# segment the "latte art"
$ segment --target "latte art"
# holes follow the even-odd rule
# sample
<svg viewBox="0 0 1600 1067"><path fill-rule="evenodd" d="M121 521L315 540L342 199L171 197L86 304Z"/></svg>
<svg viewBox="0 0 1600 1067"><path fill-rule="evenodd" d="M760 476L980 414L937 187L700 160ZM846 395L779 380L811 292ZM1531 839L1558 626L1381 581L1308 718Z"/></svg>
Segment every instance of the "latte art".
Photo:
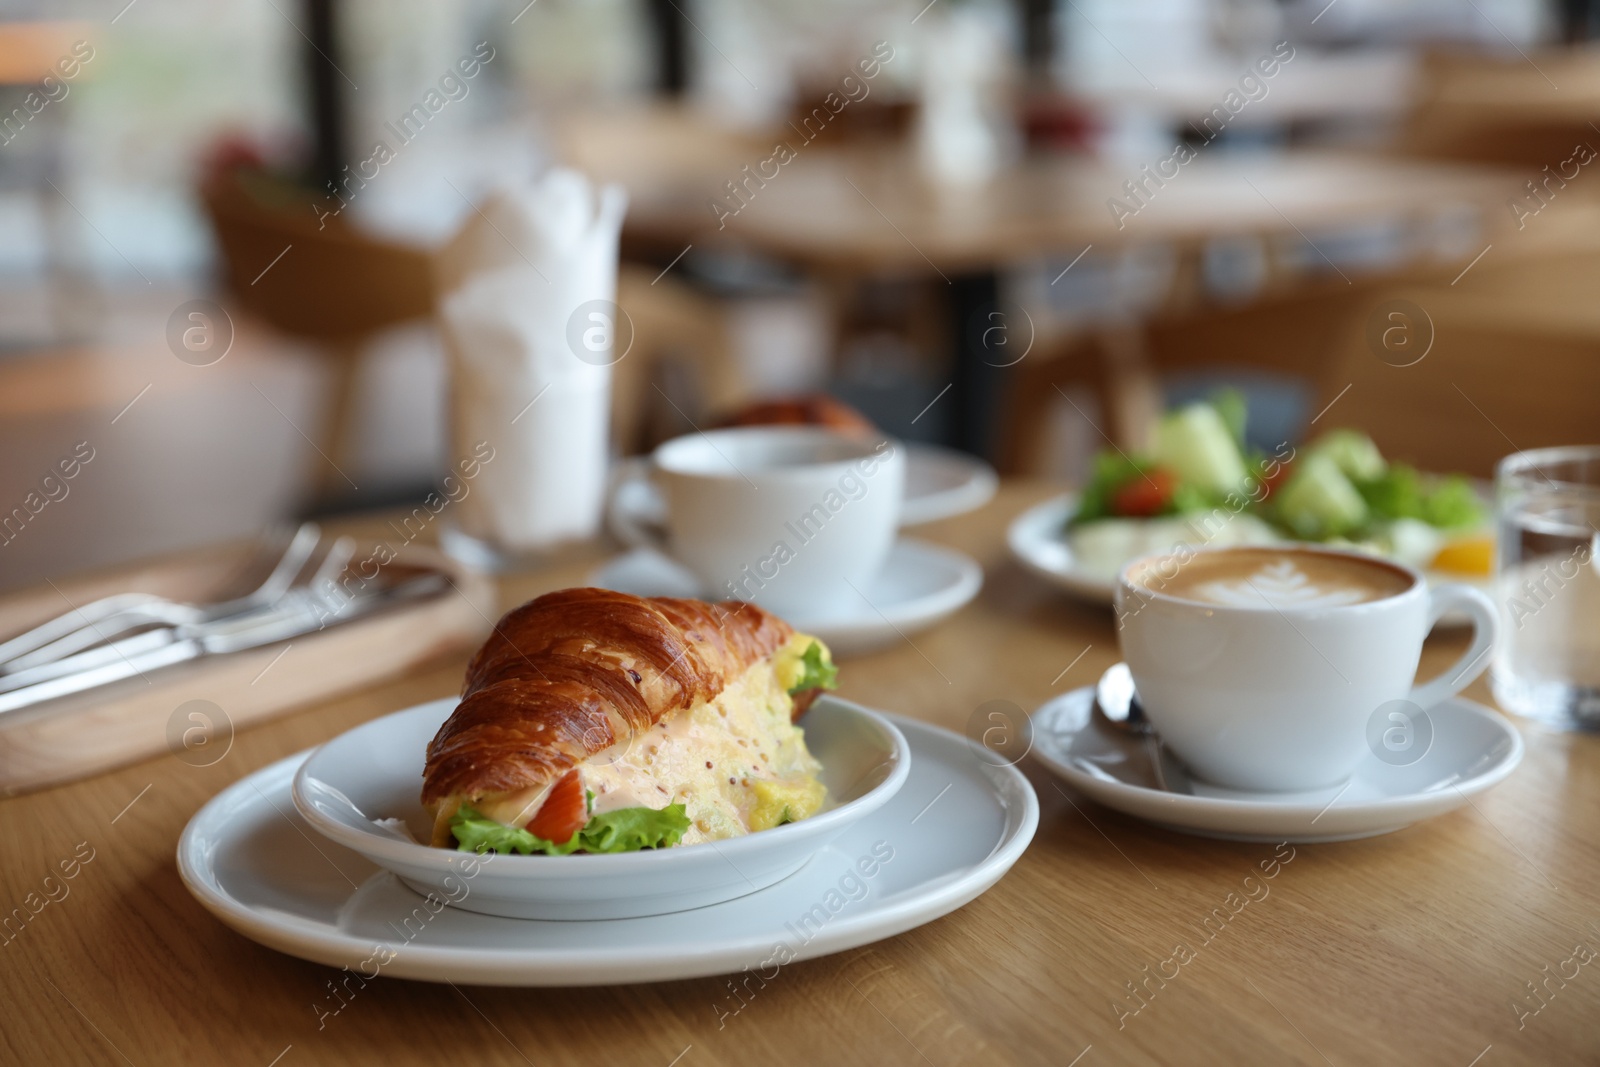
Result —
<svg viewBox="0 0 1600 1067"><path fill-rule="evenodd" d="M1264 602L1269 606L1280 608L1316 608L1358 603L1370 598L1366 592L1357 588L1319 585L1300 570L1293 561L1283 560L1264 566L1253 575L1235 579L1222 579L1204 583L1194 590L1193 598L1225 606L1246 607L1260 606Z"/></svg>
<svg viewBox="0 0 1600 1067"><path fill-rule="evenodd" d="M1133 577L1135 584L1151 591L1191 601L1231 608L1269 608L1281 611L1317 610L1363 603L1397 595L1411 587L1412 579L1406 572L1374 558L1318 551L1264 546L1202 552L1178 566L1152 565Z"/></svg>

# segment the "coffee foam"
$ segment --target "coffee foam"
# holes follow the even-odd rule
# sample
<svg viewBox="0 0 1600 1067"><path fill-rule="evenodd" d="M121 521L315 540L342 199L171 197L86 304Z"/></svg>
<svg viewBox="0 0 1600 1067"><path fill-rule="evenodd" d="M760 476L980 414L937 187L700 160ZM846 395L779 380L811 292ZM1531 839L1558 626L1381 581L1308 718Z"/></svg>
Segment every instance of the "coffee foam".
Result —
<svg viewBox="0 0 1600 1067"><path fill-rule="evenodd" d="M1225 607L1300 610L1337 607L1384 599L1405 592L1413 583L1409 575L1380 561L1302 551L1266 549L1246 549L1196 555L1169 577L1152 565L1133 577L1136 585L1149 590L1182 599Z"/></svg>

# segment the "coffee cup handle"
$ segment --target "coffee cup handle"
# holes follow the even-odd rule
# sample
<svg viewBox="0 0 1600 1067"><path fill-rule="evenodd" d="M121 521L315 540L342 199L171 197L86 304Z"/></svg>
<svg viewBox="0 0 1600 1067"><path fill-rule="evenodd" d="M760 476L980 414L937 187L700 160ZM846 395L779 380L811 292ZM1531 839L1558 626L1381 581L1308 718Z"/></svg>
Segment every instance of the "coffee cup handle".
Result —
<svg viewBox="0 0 1600 1067"><path fill-rule="evenodd" d="M630 498L629 488L640 483L651 484L649 467L637 470L625 471L619 479L613 493L609 516L609 526L613 534L630 548L648 548L666 553L666 530L662 523L636 508L629 507L626 502Z"/></svg>
<svg viewBox="0 0 1600 1067"><path fill-rule="evenodd" d="M1453 610L1462 610L1470 617L1474 631L1472 645L1454 664L1432 679L1413 688L1408 700L1426 710L1453 696L1477 678L1488 665L1489 653L1496 641L1499 619L1494 603L1480 590L1461 584L1445 584L1430 590L1428 625L1430 631L1442 616Z"/></svg>

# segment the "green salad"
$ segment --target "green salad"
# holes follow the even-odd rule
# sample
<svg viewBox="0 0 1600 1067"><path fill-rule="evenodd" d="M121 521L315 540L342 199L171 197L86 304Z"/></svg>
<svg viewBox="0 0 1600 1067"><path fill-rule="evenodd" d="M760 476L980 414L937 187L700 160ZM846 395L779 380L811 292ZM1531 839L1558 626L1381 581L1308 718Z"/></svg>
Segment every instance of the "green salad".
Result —
<svg viewBox="0 0 1600 1067"><path fill-rule="evenodd" d="M1245 403L1236 391L1223 391L1207 401L1191 403L1166 414L1159 422L1149 450L1133 455L1114 450L1096 455L1092 475L1068 524L1069 534L1109 520L1186 519L1201 541L1237 517L1273 538L1357 545L1425 564L1450 537L1481 528L1485 512L1471 483L1463 476L1427 476L1407 465L1388 462L1368 435L1347 428L1329 431L1297 449L1283 444L1270 455L1245 445Z"/></svg>
<svg viewBox="0 0 1600 1067"><path fill-rule="evenodd" d="M567 855L577 851L592 853L617 853L676 845L690 825L683 803L675 803L661 809L642 807L625 808L591 816L585 826L564 843L550 842L525 829L509 826L483 816L469 806L460 807L450 821L459 851L559 855ZM585 800L592 809L594 795L588 794Z"/></svg>

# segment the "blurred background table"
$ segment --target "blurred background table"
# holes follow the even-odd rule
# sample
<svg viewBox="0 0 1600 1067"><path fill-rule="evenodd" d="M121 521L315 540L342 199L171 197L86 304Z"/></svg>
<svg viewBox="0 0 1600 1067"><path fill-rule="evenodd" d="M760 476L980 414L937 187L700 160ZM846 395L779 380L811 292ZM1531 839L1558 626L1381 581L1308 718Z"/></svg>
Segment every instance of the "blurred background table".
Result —
<svg viewBox="0 0 1600 1067"><path fill-rule="evenodd" d="M1600 1041L1600 987L1586 967L1564 984L1552 976L1579 944L1600 948L1592 888L1599 877L1600 747L1594 739L1521 727L1528 751L1519 771L1472 806L1385 837L1295 848L1268 891L1121 1027L1114 1004L1275 849L1176 835L1094 806L1025 761L1043 808L1034 843L997 887L956 913L887 941L786 968L732 1016L724 977L605 989L522 990L374 981L320 1029L316 1010L337 972L256 946L212 919L182 888L172 854L183 824L214 794L243 775L378 715L457 692L465 660L455 656L396 681L239 734L224 759L200 769L167 757L64 788L0 802L0 886L15 907L83 841L95 851L69 890L7 936L0 986L10 1008L0 1047L14 1063L418 1064L467 1059L476 1064L933 1064L1410 1063L1540 1065L1588 1062ZM988 585L968 610L908 643L842 665L842 695L961 731L979 704L1004 699L1029 710L1055 694L1089 683L1118 656L1110 614L1066 599L1006 562L1002 532L1016 514L1057 490L1047 484L1010 482L987 509L925 528L921 533L972 554L986 566ZM591 544L553 568L503 579L503 604L580 581L606 550ZM1446 665L1463 647L1458 635L1440 635L1426 647L1423 672ZM373 537L379 518L336 524L340 530ZM1489 700L1482 680L1467 695ZM292 650L275 669L295 670Z"/></svg>
<svg viewBox="0 0 1600 1067"><path fill-rule="evenodd" d="M1192 313L1202 302L1195 290L1206 250L1234 241L1311 261L1312 279L1295 281L1279 262L1266 262L1265 300L1317 289L1324 303L1348 304L1359 293L1403 274L1453 276L1511 225L1502 203L1519 190L1520 171L1478 165L1332 153L1207 155L1204 145L1169 178L1149 177L1135 165L1066 155L1032 157L981 184L957 188L931 181L904 152L863 145L843 150L808 149L802 144L798 156L768 181L753 181L724 159L721 170L653 172L637 149L619 158L577 150L589 170L626 183L634 197L626 231L635 251L666 260L691 249L747 248L803 267L843 303L854 288L875 275L920 278L946 286L947 329L955 344L948 443L993 458L1005 450L1001 429L1024 373L1015 367L1037 344L1045 360L1050 346L1026 309L1036 302L1002 290L1004 271L1041 262L1062 264L1055 286L1095 247L1103 258L1142 245L1176 260L1161 278L1148 278L1136 296L1115 292L1094 332L1105 344L1102 399L1108 434L1127 447L1142 441L1159 400L1130 394L1155 387L1139 326L1147 316ZM1318 373L1307 347L1281 345L1276 364L1260 368L1285 374ZM1361 258L1358 245L1375 243L1377 260L1344 272L1335 256ZM1124 191L1123 182L1134 182L1146 199ZM724 181L739 187L739 193L721 193Z"/></svg>

